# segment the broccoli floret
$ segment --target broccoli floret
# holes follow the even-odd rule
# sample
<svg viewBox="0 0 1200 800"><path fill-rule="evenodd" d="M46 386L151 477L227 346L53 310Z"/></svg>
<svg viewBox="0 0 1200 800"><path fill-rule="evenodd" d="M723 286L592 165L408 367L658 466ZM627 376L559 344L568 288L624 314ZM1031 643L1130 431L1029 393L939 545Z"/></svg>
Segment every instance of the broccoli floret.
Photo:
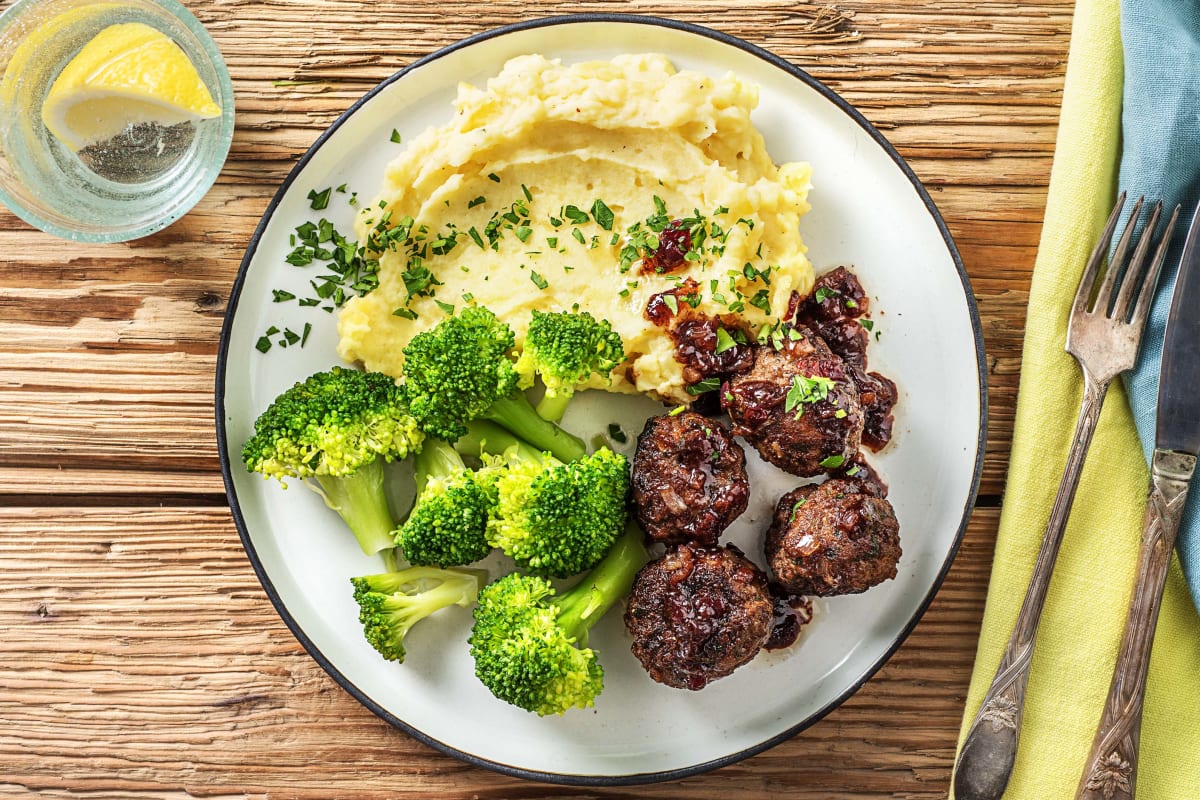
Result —
<svg viewBox="0 0 1200 800"><path fill-rule="evenodd" d="M477 676L497 698L540 715L561 714L573 707L588 708L603 688L603 670L593 650L587 648L588 631L608 610L629 592L636 574L647 558L641 530L632 522L601 562L575 586L559 595L545 578L512 573L490 584L480 592L470 644Z"/></svg>
<svg viewBox="0 0 1200 800"><path fill-rule="evenodd" d="M497 502L488 526L488 542L499 548L529 572L546 577L569 577L590 568L598 562L620 534L626 519L626 497L629 486L628 462L624 456L605 448L576 461L565 463L525 446L514 446L505 451L503 467L495 479Z"/></svg>
<svg viewBox="0 0 1200 800"><path fill-rule="evenodd" d="M494 488L476 481L474 473L467 469L460 455L451 445L443 440L430 438L426 440L422 449L414 458L417 487L417 497L413 510L395 537L399 546L411 564L450 567L464 565L484 558L492 550L485 537L490 506L496 501Z"/></svg>
<svg viewBox="0 0 1200 800"><path fill-rule="evenodd" d="M490 419L539 449L543 449L566 461L580 457L586 452L583 442L552 423L540 417L518 388L519 377L511 357L516 343L512 329L486 308L472 306L413 337L404 349L404 372L411 410L424 431L451 441L463 435L466 423L477 418Z"/></svg>
<svg viewBox="0 0 1200 800"><path fill-rule="evenodd" d="M407 407L403 390L386 374L337 367L314 374L280 394L255 422L255 432L242 448L243 461L249 470L278 480L286 487L286 478L312 479L327 504L346 521L365 554L384 553L385 562L390 562L395 525L385 494L383 463L405 457L420 446L425 437Z"/></svg>
<svg viewBox="0 0 1200 800"><path fill-rule="evenodd" d="M458 570L429 567L408 567L399 571L352 578L354 597L360 609L359 617L367 641L387 660L403 662L405 655L404 638L413 625L437 611L452 604L465 607L475 602L486 576L482 570Z"/></svg>
<svg viewBox="0 0 1200 800"><path fill-rule="evenodd" d="M536 408L539 416L556 422L562 418L575 392L595 375L610 379L612 370L625 359L622 339L607 320L598 321L588 312L563 312L545 313L534 309L521 354L515 366L521 377L521 388L527 388L532 385L535 374L540 376L545 387L545 395Z"/></svg>

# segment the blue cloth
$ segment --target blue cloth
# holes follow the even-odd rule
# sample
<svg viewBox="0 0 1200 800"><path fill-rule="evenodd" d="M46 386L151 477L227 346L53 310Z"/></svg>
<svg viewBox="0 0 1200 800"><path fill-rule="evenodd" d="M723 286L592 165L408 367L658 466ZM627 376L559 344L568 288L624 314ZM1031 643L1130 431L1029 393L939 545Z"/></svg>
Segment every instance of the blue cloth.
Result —
<svg viewBox="0 0 1200 800"><path fill-rule="evenodd" d="M1200 2L1196 0L1121 0L1121 24L1125 66L1122 122L1123 146L1119 183L1132 199L1141 195L1164 200L1164 217L1178 203L1182 207L1135 369L1126 376L1125 382L1141 440L1148 456L1153 450L1159 365L1171 293L1186 231L1200 199ZM1198 610L1200 600L1200 481L1193 484L1180 528L1177 546L1183 570Z"/></svg>

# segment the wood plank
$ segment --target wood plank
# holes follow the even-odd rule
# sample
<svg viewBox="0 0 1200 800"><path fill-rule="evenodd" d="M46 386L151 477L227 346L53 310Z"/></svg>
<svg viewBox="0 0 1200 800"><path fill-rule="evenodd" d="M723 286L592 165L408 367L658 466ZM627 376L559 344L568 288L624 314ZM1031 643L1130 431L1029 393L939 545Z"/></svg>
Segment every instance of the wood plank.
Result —
<svg viewBox="0 0 1200 800"><path fill-rule="evenodd" d="M0 509L0 629L0 772L0 796L161 798L184 795L325 798L333 796L438 798L603 796L610 797L756 797L782 792L793 798L942 797L945 793L982 607L998 512L977 511L955 565L927 615L889 663L860 692L820 723L772 750L708 776L659 785L615 790L573 790L526 783L464 765L390 728L353 700L309 658L277 616L254 576L226 510L210 508L23 508Z"/></svg>

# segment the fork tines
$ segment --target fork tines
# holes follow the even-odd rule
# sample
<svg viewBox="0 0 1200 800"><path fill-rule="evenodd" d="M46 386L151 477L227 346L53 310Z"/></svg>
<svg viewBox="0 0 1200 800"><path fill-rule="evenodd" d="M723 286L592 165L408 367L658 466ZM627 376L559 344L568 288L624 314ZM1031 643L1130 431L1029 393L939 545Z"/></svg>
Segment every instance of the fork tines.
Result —
<svg viewBox="0 0 1200 800"><path fill-rule="evenodd" d="M1137 329L1144 323L1180 208L1176 206L1159 241L1158 246L1149 264L1144 263L1164 207L1161 200L1155 202L1130 259L1126 263L1126 256L1140 219L1145 197L1139 197L1133 206L1121 237L1111 255L1107 259L1113 234L1127 195L1122 191L1085 269L1076 294L1072 315L1090 313L1129 323Z"/></svg>

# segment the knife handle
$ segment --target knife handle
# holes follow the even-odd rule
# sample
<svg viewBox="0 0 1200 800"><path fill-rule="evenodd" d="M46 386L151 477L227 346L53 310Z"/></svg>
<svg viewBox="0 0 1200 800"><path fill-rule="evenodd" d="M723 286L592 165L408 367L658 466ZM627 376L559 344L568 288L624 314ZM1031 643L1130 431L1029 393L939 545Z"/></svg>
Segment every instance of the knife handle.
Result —
<svg viewBox="0 0 1200 800"><path fill-rule="evenodd" d="M1135 790L1138 750L1145 686L1152 644L1177 531L1197 458L1189 454L1156 449L1152 460L1151 481L1132 602L1128 612L1108 697L1078 789L1077 800L1132 800Z"/></svg>

